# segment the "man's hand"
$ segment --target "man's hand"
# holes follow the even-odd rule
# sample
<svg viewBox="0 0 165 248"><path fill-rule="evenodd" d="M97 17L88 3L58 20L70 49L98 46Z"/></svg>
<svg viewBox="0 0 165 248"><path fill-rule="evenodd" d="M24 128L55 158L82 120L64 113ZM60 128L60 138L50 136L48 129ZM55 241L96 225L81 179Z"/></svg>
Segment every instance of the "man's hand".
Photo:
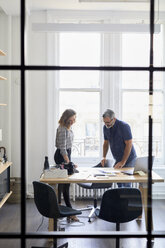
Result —
<svg viewBox="0 0 165 248"><path fill-rule="evenodd" d="M103 168L104 167L106 162L106 158L104 158L101 160L101 164Z"/></svg>
<svg viewBox="0 0 165 248"><path fill-rule="evenodd" d="M124 164L124 163L120 161L120 162L117 163L114 167L115 169L119 169L123 168Z"/></svg>
<svg viewBox="0 0 165 248"><path fill-rule="evenodd" d="M106 156L108 151L109 145L109 141L108 140L104 140L103 149L103 157L101 161L102 168L103 166L104 168L106 161Z"/></svg>

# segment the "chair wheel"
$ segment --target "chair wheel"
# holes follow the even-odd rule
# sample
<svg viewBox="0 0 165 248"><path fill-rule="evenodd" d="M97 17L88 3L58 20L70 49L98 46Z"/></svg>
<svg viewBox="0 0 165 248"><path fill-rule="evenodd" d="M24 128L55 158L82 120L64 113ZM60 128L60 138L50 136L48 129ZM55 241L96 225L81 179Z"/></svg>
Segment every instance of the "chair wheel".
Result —
<svg viewBox="0 0 165 248"><path fill-rule="evenodd" d="M88 222L91 222L91 219L89 217Z"/></svg>

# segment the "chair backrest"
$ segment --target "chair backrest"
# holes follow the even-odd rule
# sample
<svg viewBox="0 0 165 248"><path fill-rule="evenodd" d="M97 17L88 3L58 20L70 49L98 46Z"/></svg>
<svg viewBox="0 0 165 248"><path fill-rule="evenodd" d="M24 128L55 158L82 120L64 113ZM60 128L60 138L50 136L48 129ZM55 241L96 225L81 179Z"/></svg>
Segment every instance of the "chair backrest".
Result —
<svg viewBox="0 0 165 248"><path fill-rule="evenodd" d="M109 168L113 167L114 163L114 160L110 159L106 159L106 161L104 167L111 167ZM101 163L100 161L97 165L93 166L93 168L98 168L96 167L100 168L103 168L101 164Z"/></svg>
<svg viewBox="0 0 165 248"><path fill-rule="evenodd" d="M52 186L49 185L45 183L35 181L33 182L34 194L34 200L37 208L41 215L42 215L49 218L59 218L60 216L60 212L57 200L56 194Z"/></svg>
<svg viewBox="0 0 165 248"><path fill-rule="evenodd" d="M113 167L114 163L114 160L110 159L106 159L105 167L111 167L109 168Z"/></svg>
<svg viewBox="0 0 165 248"><path fill-rule="evenodd" d="M115 223L121 223L128 222L135 219L141 215L142 213L142 206L141 193L139 189L133 188L119 188L115 189L111 189L106 191L103 196L100 208L99 217L100 218L107 221Z"/></svg>

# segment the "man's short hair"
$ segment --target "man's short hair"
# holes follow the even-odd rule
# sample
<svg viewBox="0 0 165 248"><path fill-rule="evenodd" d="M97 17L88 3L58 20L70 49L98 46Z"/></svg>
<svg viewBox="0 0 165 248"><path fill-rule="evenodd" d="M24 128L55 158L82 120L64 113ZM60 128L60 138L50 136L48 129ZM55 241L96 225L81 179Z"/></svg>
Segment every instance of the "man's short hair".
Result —
<svg viewBox="0 0 165 248"><path fill-rule="evenodd" d="M112 110L108 109L107 109L102 116L103 118L110 117L108 118L113 119L115 116L115 114Z"/></svg>

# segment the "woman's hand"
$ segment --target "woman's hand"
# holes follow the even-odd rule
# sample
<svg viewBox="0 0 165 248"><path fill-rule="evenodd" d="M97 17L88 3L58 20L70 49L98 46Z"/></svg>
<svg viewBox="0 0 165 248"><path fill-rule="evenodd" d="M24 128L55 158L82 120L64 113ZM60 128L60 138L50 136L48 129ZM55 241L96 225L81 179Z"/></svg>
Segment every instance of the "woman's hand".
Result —
<svg viewBox="0 0 165 248"><path fill-rule="evenodd" d="M68 156L66 155L62 156L64 157L64 161L68 164L70 162Z"/></svg>

